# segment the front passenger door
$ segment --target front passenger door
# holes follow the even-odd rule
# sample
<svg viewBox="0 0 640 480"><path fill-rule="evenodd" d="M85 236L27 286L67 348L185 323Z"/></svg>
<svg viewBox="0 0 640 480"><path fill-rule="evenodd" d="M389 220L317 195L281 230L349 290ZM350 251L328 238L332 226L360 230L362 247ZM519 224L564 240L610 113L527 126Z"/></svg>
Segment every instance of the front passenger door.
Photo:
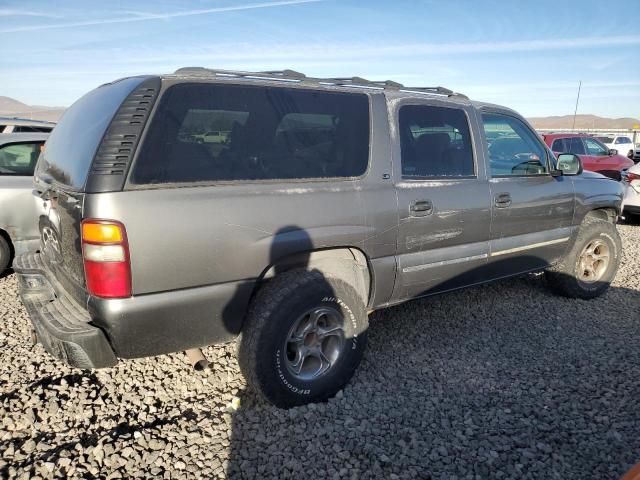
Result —
<svg viewBox="0 0 640 480"><path fill-rule="evenodd" d="M482 113L482 120L487 141L490 175L489 181L492 201L491 234L489 265L491 273L495 278L541 268L556 261L563 255L573 231L574 191L570 177L552 177L550 171L553 165L550 153L536 133L523 121L506 113L488 111Z"/></svg>

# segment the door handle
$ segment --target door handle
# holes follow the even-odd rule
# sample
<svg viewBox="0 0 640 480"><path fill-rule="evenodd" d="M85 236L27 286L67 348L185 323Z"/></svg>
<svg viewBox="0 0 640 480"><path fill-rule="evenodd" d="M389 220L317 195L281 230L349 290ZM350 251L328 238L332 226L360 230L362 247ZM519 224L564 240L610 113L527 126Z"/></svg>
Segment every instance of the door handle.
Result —
<svg viewBox="0 0 640 480"><path fill-rule="evenodd" d="M494 203L497 208L506 208L510 206L512 202L512 201L511 197L509 193L501 193L496 195L494 199Z"/></svg>
<svg viewBox="0 0 640 480"><path fill-rule="evenodd" d="M425 216L433 214L433 203L429 200L418 200L411 203L410 208L411 216Z"/></svg>

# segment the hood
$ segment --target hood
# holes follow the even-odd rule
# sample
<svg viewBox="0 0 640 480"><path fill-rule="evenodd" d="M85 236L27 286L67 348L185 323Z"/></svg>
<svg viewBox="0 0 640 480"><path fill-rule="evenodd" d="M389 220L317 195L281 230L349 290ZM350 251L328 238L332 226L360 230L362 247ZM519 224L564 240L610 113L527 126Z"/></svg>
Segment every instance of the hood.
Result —
<svg viewBox="0 0 640 480"><path fill-rule="evenodd" d="M584 170L581 175L582 177L587 178L599 179L612 180L612 179L603 175L599 173L587 170Z"/></svg>
<svg viewBox="0 0 640 480"><path fill-rule="evenodd" d="M628 168L634 165L635 164L633 160L626 156L626 155L617 154L610 157L621 163L623 169Z"/></svg>

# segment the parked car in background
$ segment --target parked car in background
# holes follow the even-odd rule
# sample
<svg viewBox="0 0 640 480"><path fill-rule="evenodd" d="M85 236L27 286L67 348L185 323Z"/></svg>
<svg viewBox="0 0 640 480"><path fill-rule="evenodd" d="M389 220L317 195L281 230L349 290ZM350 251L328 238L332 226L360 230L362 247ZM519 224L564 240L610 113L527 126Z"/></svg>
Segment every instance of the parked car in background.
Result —
<svg viewBox="0 0 640 480"><path fill-rule="evenodd" d="M14 133L12 134L0 134L0 274L10 266L13 256L37 249L40 235L37 224L38 216L34 199L32 194L34 169L42 148L49 134L45 133Z"/></svg>
<svg viewBox="0 0 640 480"><path fill-rule="evenodd" d="M13 117L0 117L0 133L47 133L52 131L56 124L55 122L26 119Z"/></svg>
<svg viewBox="0 0 640 480"><path fill-rule="evenodd" d="M41 252L22 255L15 262L21 293L40 342L54 357L80 368L110 367L123 359L187 350L193 358L202 358L198 348L240 336L238 360L249 386L269 401L283 408L327 399L337 393L352 376L362 358L367 341L368 313L416 298L534 271L544 271L554 293L585 299L601 296L615 276L621 256L621 242L615 225L622 199L622 185L583 169L579 157L570 153L555 158L526 120L509 108L472 101L443 87L407 88L395 82L372 82L359 78L310 78L296 72L234 72L189 68L168 75L130 77L100 86L77 101L56 127L38 164L34 184L40 209ZM194 114L207 116L206 125L233 125L223 149L190 140Z"/></svg>
<svg viewBox="0 0 640 480"><path fill-rule="evenodd" d="M619 154L608 148L597 139L587 134L554 133L541 135L545 142L556 155L563 153L572 153L580 156L585 169L599 173L616 180L621 180L621 171L631 166L635 163L626 156Z"/></svg>
<svg viewBox="0 0 640 480"><path fill-rule="evenodd" d="M218 131L210 131L203 134L197 135L192 135L192 138L198 143L210 143L225 144L228 140L228 136L230 132Z"/></svg>
<svg viewBox="0 0 640 480"><path fill-rule="evenodd" d="M630 217L634 219L640 219L640 163L639 163L622 172L622 178L625 189L625 193L623 201L623 213L626 217Z"/></svg>
<svg viewBox="0 0 640 480"><path fill-rule="evenodd" d="M616 150L618 154L631 158L633 155L633 151L634 145L630 137L624 136L620 136L608 135L606 136L593 136L598 140L604 144L608 149L612 149Z"/></svg>
<svg viewBox="0 0 640 480"><path fill-rule="evenodd" d="M636 144L633 153L632 160L636 163L640 162L640 144Z"/></svg>

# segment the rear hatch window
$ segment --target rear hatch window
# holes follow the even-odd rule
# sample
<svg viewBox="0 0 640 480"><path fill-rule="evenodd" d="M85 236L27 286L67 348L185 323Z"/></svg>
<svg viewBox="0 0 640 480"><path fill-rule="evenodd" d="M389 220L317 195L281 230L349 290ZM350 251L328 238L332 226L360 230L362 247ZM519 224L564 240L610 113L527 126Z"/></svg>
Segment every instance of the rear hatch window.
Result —
<svg viewBox="0 0 640 480"><path fill-rule="evenodd" d="M169 88L161 99L132 173L131 183L138 184L328 178L362 176L367 169L369 152L369 100L367 94L323 91L280 87L210 84L179 84Z"/></svg>
<svg viewBox="0 0 640 480"><path fill-rule="evenodd" d="M59 184L66 186L74 190L81 190L85 184L89 170L97 149L103 137L108 126L122 102L137 85L145 79L141 77L132 77L101 86L85 95L77 101L66 111L49 138L38 165L38 177L49 176Z"/></svg>

